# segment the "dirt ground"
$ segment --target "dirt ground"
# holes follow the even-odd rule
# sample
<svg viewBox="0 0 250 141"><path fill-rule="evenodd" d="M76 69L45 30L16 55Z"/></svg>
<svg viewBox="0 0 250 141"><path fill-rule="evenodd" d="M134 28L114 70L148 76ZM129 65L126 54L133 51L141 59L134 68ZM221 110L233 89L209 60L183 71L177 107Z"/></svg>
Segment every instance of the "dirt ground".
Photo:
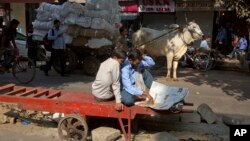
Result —
<svg viewBox="0 0 250 141"><path fill-rule="evenodd" d="M250 72L241 72L225 71L213 70L206 72L201 72L188 68L180 68L178 71L179 81L166 81L165 76L166 72L164 67L161 69L151 70L152 73L156 80L167 85L181 87L188 87L190 91L186 101L194 103L194 106L189 108L195 110L200 104L204 103L208 104L217 115L229 115L239 117L244 117L244 119L250 119L250 114L249 110L250 102L250 86L249 88L250 80ZM49 140L53 141L59 140L56 127L58 125L54 122L41 121L39 122L32 122L28 125L24 125L20 122L13 124L0 124L0 139L4 138L7 141L33 141L34 139L38 140ZM95 77L84 76L79 71L67 78L63 78L55 72L51 72L50 77L45 77L42 72L38 71L34 82L26 86L39 87L44 87L56 89L64 89L72 91L77 91L89 93L91 90L91 84ZM228 134L214 135L195 132L195 130L186 130L188 127L183 131L179 130L170 132L180 138L190 138L202 140L215 140L215 136L220 140L228 140ZM150 140L150 137L155 130L141 129L135 140ZM16 82L10 74L3 74L0 83L1 85ZM190 124L190 128L197 128L197 130L203 130L209 126L206 124L199 124L201 125ZM216 129L228 130L228 126L223 125L221 121L219 125L211 125L211 129ZM0 108L0 115L6 112L4 108ZM163 129L163 131L170 131L166 129Z"/></svg>

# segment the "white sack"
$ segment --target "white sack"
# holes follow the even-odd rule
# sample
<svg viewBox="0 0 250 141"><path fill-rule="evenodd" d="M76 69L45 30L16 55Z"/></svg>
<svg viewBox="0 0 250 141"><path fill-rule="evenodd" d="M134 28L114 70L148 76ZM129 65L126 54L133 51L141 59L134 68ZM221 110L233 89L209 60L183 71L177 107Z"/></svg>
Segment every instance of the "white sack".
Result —
<svg viewBox="0 0 250 141"><path fill-rule="evenodd" d="M38 21L47 21L51 19L51 13L50 13L46 11L38 11L36 17Z"/></svg>
<svg viewBox="0 0 250 141"><path fill-rule="evenodd" d="M80 17L76 19L76 24L82 27L89 28L91 25L91 21L93 20L89 17Z"/></svg>
<svg viewBox="0 0 250 141"><path fill-rule="evenodd" d="M69 2L82 3L83 3L83 0L68 0Z"/></svg>
<svg viewBox="0 0 250 141"><path fill-rule="evenodd" d="M76 24L76 20L79 18L78 15L74 14L70 13L72 14L70 14L65 18L64 23L69 25L73 25Z"/></svg>
<svg viewBox="0 0 250 141"><path fill-rule="evenodd" d="M93 38L87 41L89 42L87 43L88 47L93 48L99 48L103 46L107 46L112 45L112 42L104 38L100 39Z"/></svg>
<svg viewBox="0 0 250 141"><path fill-rule="evenodd" d="M78 3L65 2L62 6L62 10L60 14L61 14L62 17L66 17L71 13L78 15L83 15L85 10L85 7L82 5Z"/></svg>
<svg viewBox="0 0 250 141"><path fill-rule="evenodd" d="M119 12L120 7L119 6L118 0L86 0L86 8L90 10L111 10L117 12L115 13Z"/></svg>
<svg viewBox="0 0 250 141"><path fill-rule="evenodd" d="M97 18L96 18L92 19L92 21L91 28L94 29L102 29L112 33L114 32L114 27L103 19Z"/></svg>
<svg viewBox="0 0 250 141"><path fill-rule="evenodd" d="M43 22L36 20L33 22L32 22L34 29L40 29L47 30L53 28L53 24L54 26L53 21L45 22Z"/></svg>
<svg viewBox="0 0 250 141"><path fill-rule="evenodd" d="M43 2L39 5L39 9L38 7L37 11L42 11L53 12L57 12L57 14L60 10L61 12L62 7L59 5L50 4L45 2Z"/></svg>
<svg viewBox="0 0 250 141"><path fill-rule="evenodd" d="M40 30L34 29L33 34L31 35L36 36L40 36L44 37L48 32L50 30Z"/></svg>

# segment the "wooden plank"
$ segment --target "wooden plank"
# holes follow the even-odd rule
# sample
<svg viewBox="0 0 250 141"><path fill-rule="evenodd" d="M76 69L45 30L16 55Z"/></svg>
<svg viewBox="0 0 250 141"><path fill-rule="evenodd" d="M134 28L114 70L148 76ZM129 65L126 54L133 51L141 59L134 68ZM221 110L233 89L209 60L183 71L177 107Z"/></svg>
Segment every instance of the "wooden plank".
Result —
<svg viewBox="0 0 250 141"><path fill-rule="evenodd" d="M43 91L38 93L33 96L34 97L36 97L37 98L42 96L45 95L47 96L49 94L49 90L45 90Z"/></svg>
<svg viewBox="0 0 250 141"><path fill-rule="evenodd" d="M5 90L9 89L13 90L15 85L16 84L8 84L0 87L0 92Z"/></svg>
<svg viewBox="0 0 250 141"><path fill-rule="evenodd" d="M28 91L24 93L23 93L20 95L18 96L26 96L30 95L34 93L37 93L37 89L33 89Z"/></svg>
<svg viewBox="0 0 250 141"><path fill-rule="evenodd" d="M54 93L53 93L47 97L47 98L51 99L56 97L60 97L61 95L61 91L59 91Z"/></svg>
<svg viewBox="0 0 250 141"><path fill-rule="evenodd" d="M8 92L2 95L14 95L22 93L26 91L26 88L19 88L19 89L11 91L12 92Z"/></svg>

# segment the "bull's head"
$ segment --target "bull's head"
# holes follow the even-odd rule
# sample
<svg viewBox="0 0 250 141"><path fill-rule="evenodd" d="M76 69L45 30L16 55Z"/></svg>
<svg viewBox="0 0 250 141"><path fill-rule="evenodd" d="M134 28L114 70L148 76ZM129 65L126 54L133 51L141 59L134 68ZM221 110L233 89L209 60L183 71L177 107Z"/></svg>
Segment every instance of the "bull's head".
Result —
<svg viewBox="0 0 250 141"><path fill-rule="evenodd" d="M188 29L192 35L192 37L195 39L193 40L201 39L204 34L203 33L200 28L198 24L193 21L191 22L189 22L187 26Z"/></svg>

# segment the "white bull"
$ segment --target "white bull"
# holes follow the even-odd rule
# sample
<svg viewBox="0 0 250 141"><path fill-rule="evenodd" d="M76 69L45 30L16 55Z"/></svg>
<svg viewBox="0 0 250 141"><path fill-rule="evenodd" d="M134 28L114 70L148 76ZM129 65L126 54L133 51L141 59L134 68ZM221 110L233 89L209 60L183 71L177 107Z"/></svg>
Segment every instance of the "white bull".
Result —
<svg viewBox="0 0 250 141"><path fill-rule="evenodd" d="M200 39L203 35L203 34L199 26L194 22L189 22L186 26L182 28L178 28L175 30L171 32L167 33L167 31L160 31L152 29L146 28L142 28L135 33L133 35L133 43L135 47L136 47L143 52L151 56L157 57L158 56L165 56L167 60L167 72L166 79L170 79L171 70L173 65L173 80L178 80L176 74L176 72L178 64L178 60L184 55L187 50L188 45L192 43L195 40ZM153 40L152 39L156 38L157 39ZM162 36L159 38L156 37Z"/></svg>

